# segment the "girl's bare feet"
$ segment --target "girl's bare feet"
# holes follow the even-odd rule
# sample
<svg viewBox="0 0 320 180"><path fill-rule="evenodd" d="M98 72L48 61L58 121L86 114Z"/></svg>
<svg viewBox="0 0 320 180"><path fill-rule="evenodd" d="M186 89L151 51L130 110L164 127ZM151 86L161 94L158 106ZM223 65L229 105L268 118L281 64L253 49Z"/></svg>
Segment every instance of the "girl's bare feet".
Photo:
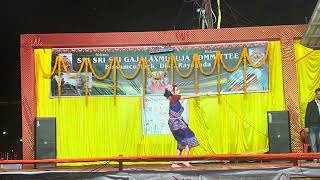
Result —
<svg viewBox="0 0 320 180"><path fill-rule="evenodd" d="M188 162L183 162L183 164L187 167L192 167L192 165Z"/></svg>
<svg viewBox="0 0 320 180"><path fill-rule="evenodd" d="M175 168L180 168L181 166L177 164L172 164L172 166L170 167Z"/></svg>

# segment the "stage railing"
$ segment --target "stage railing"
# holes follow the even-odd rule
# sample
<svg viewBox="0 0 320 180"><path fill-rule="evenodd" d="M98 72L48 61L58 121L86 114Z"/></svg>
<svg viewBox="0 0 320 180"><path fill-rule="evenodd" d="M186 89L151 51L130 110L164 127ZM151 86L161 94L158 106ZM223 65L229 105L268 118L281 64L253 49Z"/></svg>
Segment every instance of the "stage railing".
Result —
<svg viewBox="0 0 320 180"><path fill-rule="evenodd" d="M282 161L289 161L293 163L293 166L298 166L298 160L305 160L320 159L320 153L287 153L285 154L228 154L224 155L220 154L208 155L203 155L181 156L122 156L108 157L104 158L72 159L54 159L32 160L0 160L0 164L37 164L60 163L69 163L92 162L97 162L104 161L119 162L119 171L123 171L123 162L164 162L169 161L167 162L174 161L197 161L220 160L233 160L237 161L242 160L273 161L273 160Z"/></svg>

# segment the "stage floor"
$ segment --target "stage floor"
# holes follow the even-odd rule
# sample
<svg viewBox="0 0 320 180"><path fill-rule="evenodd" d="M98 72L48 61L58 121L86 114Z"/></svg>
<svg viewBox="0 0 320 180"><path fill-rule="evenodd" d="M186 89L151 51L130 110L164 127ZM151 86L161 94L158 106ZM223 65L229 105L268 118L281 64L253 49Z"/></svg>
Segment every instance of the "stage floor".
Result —
<svg viewBox="0 0 320 180"><path fill-rule="evenodd" d="M0 179L70 179L130 179L134 180L139 179L175 179L173 180L182 179L227 179L225 180L234 179L282 179L286 180L305 177L320 177L320 163L309 162L303 161L299 161L299 166L294 167L292 162L284 162L282 161L278 162L274 161L272 162L249 162L205 163L201 163L193 164L193 168L182 168L172 169L169 164L167 165L124 165L123 171L119 172L117 165L98 165L92 166L70 167L43 168L12 170L0 169Z"/></svg>
<svg viewBox="0 0 320 180"><path fill-rule="evenodd" d="M246 161L247 162L219 162L197 163L192 163L192 168L188 168L181 165L181 168L171 168L171 164L141 164L129 165L123 164L123 171L187 171L194 171L217 170L232 170L261 169L259 170L266 169L270 169L289 168L294 167L292 162L277 161L267 162L259 162L255 161L250 162ZM118 172L118 165L102 164L101 165L81 166L59 166L52 168L45 168L21 169L17 170L11 169L4 169L0 168L0 174L4 172L29 172L48 171L46 172L53 171L87 171L94 170L100 172ZM316 163L311 161L300 160L297 167L304 168L320 168L320 163Z"/></svg>

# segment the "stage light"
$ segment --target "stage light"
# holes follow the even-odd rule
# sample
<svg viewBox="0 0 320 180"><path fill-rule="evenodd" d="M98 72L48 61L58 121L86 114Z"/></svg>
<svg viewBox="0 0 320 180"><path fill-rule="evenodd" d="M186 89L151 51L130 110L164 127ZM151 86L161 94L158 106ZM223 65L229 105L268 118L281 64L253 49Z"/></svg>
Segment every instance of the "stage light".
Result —
<svg viewBox="0 0 320 180"><path fill-rule="evenodd" d="M2 134L5 135L8 133L5 131L3 131Z"/></svg>

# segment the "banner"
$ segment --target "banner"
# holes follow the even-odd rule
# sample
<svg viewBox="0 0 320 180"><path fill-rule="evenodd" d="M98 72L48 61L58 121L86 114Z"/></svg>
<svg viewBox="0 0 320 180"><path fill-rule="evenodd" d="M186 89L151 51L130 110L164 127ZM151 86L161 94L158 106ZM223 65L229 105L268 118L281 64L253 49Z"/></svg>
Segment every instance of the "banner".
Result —
<svg viewBox="0 0 320 180"><path fill-rule="evenodd" d="M169 100L162 96L145 96L144 108L142 108L142 124L143 134L146 135L169 134L171 133L168 123L169 115ZM184 108L183 117L184 121L188 124L189 120L188 100L180 100L181 104Z"/></svg>
<svg viewBox="0 0 320 180"><path fill-rule="evenodd" d="M112 58L117 57L127 76L132 75L137 67L141 57L146 58L149 66L153 74L157 75L161 74L165 67L168 59L172 54L176 57L177 65L182 73L186 73L191 66L194 54L198 53L202 68L207 72L211 70L215 63L217 50L221 52L223 61L227 67L232 68L238 64L241 54L245 46L248 50L248 53L252 62L258 64L262 61L266 53L268 42L251 42L253 43L231 44L213 44L173 46L168 47L156 46L123 47L105 48L65 48L53 49L52 66L54 66L56 56L58 55L63 57L69 70L74 73L79 69L84 57L89 57L92 63L95 72L100 76L104 75L110 65ZM268 91L268 70L268 57L263 67L257 68L250 66L248 62L246 66L247 86L247 92L263 92ZM228 72L220 63L221 69L221 94L234 93L243 93L243 77L244 69L242 62L234 72ZM70 77L62 68L61 77L61 96L85 96L85 75L84 71L77 77ZM142 96L142 75L141 70L133 80L126 80L117 69L117 95L128 96ZM90 71L88 76L89 96L113 96L113 83L114 79L112 71L105 80L97 80ZM154 80L146 71L146 95L162 95L164 91L164 87L170 82L170 67L165 76L160 80ZM217 94L217 67L212 75L208 76L204 75L198 70L199 94ZM187 78L181 78L175 69L174 71L174 82L181 90L182 94L195 94L195 71ZM57 85L58 77L56 73L51 80L51 97L55 97L59 94Z"/></svg>

